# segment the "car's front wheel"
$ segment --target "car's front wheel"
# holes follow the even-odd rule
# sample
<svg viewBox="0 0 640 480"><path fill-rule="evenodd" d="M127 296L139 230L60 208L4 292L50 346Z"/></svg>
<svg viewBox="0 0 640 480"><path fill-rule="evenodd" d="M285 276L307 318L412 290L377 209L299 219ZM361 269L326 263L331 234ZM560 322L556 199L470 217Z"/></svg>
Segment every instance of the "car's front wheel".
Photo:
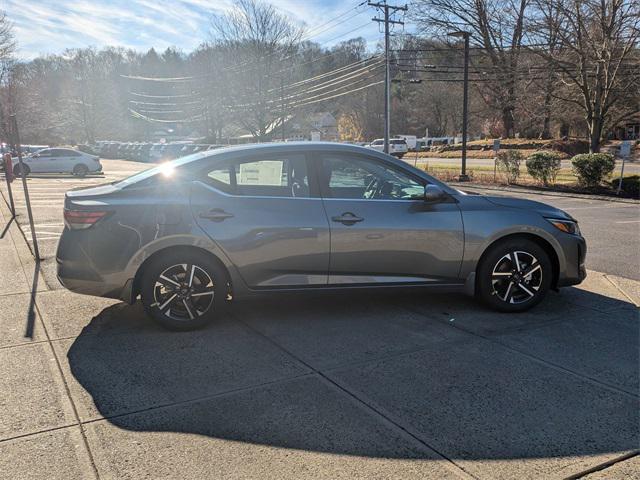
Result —
<svg viewBox="0 0 640 480"><path fill-rule="evenodd" d="M147 268L143 274L141 289L142 302L147 313L157 322L168 329L177 330L192 330L203 326L213 320L216 306L223 301L226 288L226 276L224 271L217 265L205 256L194 252L178 252L161 256Z"/></svg>
<svg viewBox="0 0 640 480"><path fill-rule="evenodd" d="M551 261L548 254L537 243L525 238L513 238L495 244L483 257L478 267L476 280L478 296L487 304L494 309L505 312L517 312L527 310L541 301L548 291L551 285L553 273Z"/></svg>

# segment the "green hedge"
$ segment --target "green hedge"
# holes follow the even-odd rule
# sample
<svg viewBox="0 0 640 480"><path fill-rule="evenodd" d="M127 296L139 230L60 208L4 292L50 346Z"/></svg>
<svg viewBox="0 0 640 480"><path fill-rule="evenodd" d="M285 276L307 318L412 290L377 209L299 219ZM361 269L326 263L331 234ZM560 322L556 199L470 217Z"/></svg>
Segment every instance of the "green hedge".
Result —
<svg viewBox="0 0 640 480"><path fill-rule="evenodd" d="M589 154L582 154L574 156L571 161L573 173L578 177L578 180L581 185L592 188L600 185L606 177L610 176L615 167L615 161L613 155L602 153L593 153Z"/></svg>
<svg viewBox="0 0 640 480"><path fill-rule="evenodd" d="M556 153L548 151L541 151L533 154L527 158L526 163L527 171L531 177L547 186L554 183L561 166L561 159Z"/></svg>
<svg viewBox="0 0 640 480"><path fill-rule="evenodd" d="M520 174L520 166L523 156L518 150L505 150L498 153L496 160L498 170L505 174L508 184L515 183Z"/></svg>

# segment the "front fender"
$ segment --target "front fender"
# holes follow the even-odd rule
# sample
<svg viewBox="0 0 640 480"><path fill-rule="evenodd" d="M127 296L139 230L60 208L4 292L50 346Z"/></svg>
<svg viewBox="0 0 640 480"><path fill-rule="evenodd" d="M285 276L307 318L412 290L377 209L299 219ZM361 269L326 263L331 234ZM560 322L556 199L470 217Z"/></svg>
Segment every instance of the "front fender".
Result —
<svg viewBox="0 0 640 480"><path fill-rule="evenodd" d="M545 241L551 246L557 257L560 277L566 272L567 259L563 247L551 225L536 212L517 209L501 209L499 210L463 212L465 228L465 250L460 274L460 278L468 278L470 274L476 271L477 265L484 252L495 242L511 235L522 234L535 236Z"/></svg>

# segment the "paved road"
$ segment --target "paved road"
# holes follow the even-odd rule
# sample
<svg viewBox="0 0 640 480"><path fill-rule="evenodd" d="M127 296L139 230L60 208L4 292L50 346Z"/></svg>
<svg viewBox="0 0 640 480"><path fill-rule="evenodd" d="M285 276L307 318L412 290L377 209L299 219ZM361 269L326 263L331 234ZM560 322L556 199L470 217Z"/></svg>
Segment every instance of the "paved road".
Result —
<svg viewBox="0 0 640 480"><path fill-rule="evenodd" d="M587 241L588 252L587 257L587 267L593 270L637 280L640 280L640 203L623 203L604 200L535 194L502 192L484 189L468 188L468 190L488 195L506 195L515 196L549 204L566 211L578 220L582 232Z"/></svg>

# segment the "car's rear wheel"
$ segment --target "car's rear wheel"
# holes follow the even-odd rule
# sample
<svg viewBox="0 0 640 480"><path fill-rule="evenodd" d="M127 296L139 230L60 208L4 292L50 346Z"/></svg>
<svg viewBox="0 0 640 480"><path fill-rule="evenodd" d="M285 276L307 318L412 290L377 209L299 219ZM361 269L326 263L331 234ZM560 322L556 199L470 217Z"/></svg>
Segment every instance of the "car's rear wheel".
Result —
<svg viewBox="0 0 640 480"><path fill-rule="evenodd" d="M23 164L22 167L18 162L13 168L13 173L15 177L21 177L23 174L23 170L24 172L24 176L25 176L29 175L30 171L30 169L28 165Z"/></svg>
<svg viewBox="0 0 640 480"><path fill-rule="evenodd" d="M86 176L89 170L87 166L83 164L78 164L76 165L75 165L72 172L74 176L82 177Z"/></svg>
<svg viewBox="0 0 640 480"><path fill-rule="evenodd" d="M216 306L223 301L226 287L226 276L224 271L207 257L196 252L177 252L173 254L163 255L146 268L142 279L141 292L143 305L148 314L157 322L168 329L177 330L190 330L202 327L214 319Z"/></svg>
<svg viewBox="0 0 640 480"><path fill-rule="evenodd" d="M541 302L551 286L553 271L551 261L548 254L537 243L525 238L514 238L497 243L484 255L478 267L476 280L478 296L487 304L494 309L505 312L517 312L526 310Z"/></svg>

